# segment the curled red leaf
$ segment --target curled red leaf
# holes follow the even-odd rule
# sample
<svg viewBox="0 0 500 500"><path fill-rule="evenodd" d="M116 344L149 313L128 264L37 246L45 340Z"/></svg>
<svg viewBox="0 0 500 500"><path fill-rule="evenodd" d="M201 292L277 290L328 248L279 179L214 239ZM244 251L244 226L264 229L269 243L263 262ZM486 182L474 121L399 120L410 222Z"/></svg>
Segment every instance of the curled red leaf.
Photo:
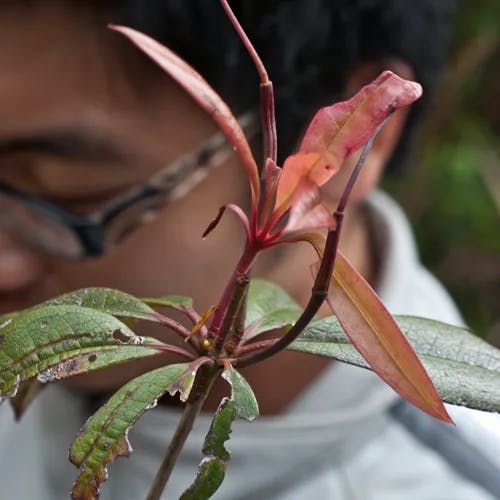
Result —
<svg viewBox="0 0 500 500"><path fill-rule="evenodd" d="M238 122L227 105L201 75L172 51L141 32L122 26L110 25L110 28L123 34L154 61L178 83L213 119L234 147L246 170L250 181L252 200L252 207L256 210L259 194L259 180L258 169L245 136Z"/></svg>
<svg viewBox="0 0 500 500"><path fill-rule="evenodd" d="M288 158L285 162L277 193L275 212L283 213L289 208L294 192L302 179L306 178L320 186L327 182L337 171L348 156L367 142L377 127L381 123L394 111L412 103L420 97L423 88L417 83L405 80L389 71L385 71L375 80L361 89L357 94L347 101L322 108L316 113L307 130L300 146L299 153Z"/></svg>

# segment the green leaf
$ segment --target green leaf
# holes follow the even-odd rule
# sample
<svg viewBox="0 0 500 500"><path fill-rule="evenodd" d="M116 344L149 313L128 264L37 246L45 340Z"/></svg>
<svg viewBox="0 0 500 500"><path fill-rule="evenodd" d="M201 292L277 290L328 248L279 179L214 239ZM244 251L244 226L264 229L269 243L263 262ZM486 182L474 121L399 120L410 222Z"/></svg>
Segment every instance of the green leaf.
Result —
<svg viewBox="0 0 500 500"><path fill-rule="evenodd" d="M231 399L224 398L217 411L205 440L203 450L204 458L200 464L198 474L194 482L182 496L180 500L201 500L209 498L217 491L224 478L226 464L231 456L223 444L230 438L232 422L237 418L241 418L251 421L259 415L259 408L251 387L241 375L229 365L224 371L222 375L229 383L232 389Z"/></svg>
<svg viewBox="0 0 500 500"><path fill-rule="evenodd" d="M224 478L225 474L226 464L230 459L230 455L223 444L230 438L232 422L237 418L237 413L234 401L224 398L215 415L208 433L204 442L203 453L205 457L200 464L199 470L196 478L192 485L180 496L181 500L202 500L210 498L217 490L220 486Z"/></svg>
<svg viewBox="0 0 500 500"><path fill-rule="evenodd" d="M152 307L168 307L172 308L177 309L189 308L193 306L193 301L190 297L179 295L170 295L163 297L149 297L141 299L144 303Z"/></svg>
<svg viewBox="0 0 500 500"><path fill-rule="evenodd" d="M215 458L208 459L205 459L201 462L197 476L192 485L181 495L180 500L205 500L213 496L222 483L225 475L225 464L222 460Z"/></svg>
<svg viewBox="0 0 500 500"><path fill-rule="evenodd" d="M10 322L13 318L19 314L19 312L11 312L0 316L0 328L1 328L6 324Z"/></svg>
<svg viewBox="0 0 500 500"><path fill-rule="evenodd" d="M500 412L500 351L472 334L466 329L427 319L405 316L396 316L397 323L414 348L444 401L448 403L491 412ZM334 358L360 367L369 368L367 363L356 350L345 335L336 318L330 317L311 323L289 349Z"/></svg>
<svg viewBox="0 0 500 500"><path fill-rule="evenodd" d="M230 437L232 422L237 418L238 414L235 403L234 401L227 398L224 398L217 411L205 440L203 450L203 454L207 457L217 457L226 462L230 460L230 454L225 448L224 444Z"/></svg>
<svg viewBox="0 0 500 500"><path fill-rule="evenodd" d="M248 383L241 374L231 367L226 367L223 372L222 377L231 385L232 391L231 399L234 401L237 414L238 417L251 421L255 419L259 414L259 407L253 391Z"/></svg>
<svg viewBox="0 0 500 500"><path fill-rule="evenodd" d="M297 303L292 299L279 286L261 279L251 280L248 294L246 324L247 330L245 337L247 340L265 331L293 324L300 315L301 310Z"/></svg>
<svg viewBox="0 0 500 500"><path fill-rule="evenodd" d="M127 438L128 431L145 411L155 406L158 399L166 392L176 393L176 389L172 388L174 383L187 369L188 364L174 364L157 369L135 378L120 389L86 422L71 445L69 454L70 460L75 466L80 468L80 473L73 486L72 493L72 499L77 500L96 498L99 493L100 486L107 476L106 466L120 456L128 456L132 450Z"/></svg>
<svg viewBox="0 0 500 500"><path fill-rule="evenodd" d="M71 376L120 362L159 353L147 345L152 343L159 344L155 339L136 336L124 323L104 312L74 305L50 305L24 311L14 316L0 327L0 395L13 397L17 391L18 385L23 381L36 376L42 383Z"/></svg>
<svg viewBox="0 0 500 500"><path fill-rule="evenodd" d="M193 386L197 373L198 369L203 365L207 363L213 363L213 359L207 356L203 356L196 359L187 365L186 369L182 375L176 380L172 386L172 391L179 392L180 400L186 402L189 396Z"/></svg>
<svg viewBox="0 0 500 500"><path fill-rule="evenodd" d="M103 288L87 288L74 291L55 298L43 303L42 306L51 305L72 305L94 309L98 310L119 318L127 318L141 320L158 321L156 312L147 305L144 301L133 296L115 289Z"/></svg>

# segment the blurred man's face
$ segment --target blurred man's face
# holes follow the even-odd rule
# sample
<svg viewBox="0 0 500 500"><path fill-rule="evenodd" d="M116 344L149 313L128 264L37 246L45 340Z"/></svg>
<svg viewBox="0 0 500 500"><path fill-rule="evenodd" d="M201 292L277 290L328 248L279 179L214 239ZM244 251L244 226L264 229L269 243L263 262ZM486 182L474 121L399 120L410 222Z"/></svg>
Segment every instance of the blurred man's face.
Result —
<svg viewBox="0 0 500 500"><path fill-rule="evenodd" d="M89 213L100 208L111 198L144 181L160 168L194 149L216 130L209 117L197 108L190 98L120 35L107 29L106 24L115 19L91 3L59 0L51 2L3 2L0 6L0 127L0 181L22 191L50 201L64 208L81 213ZM242 248L242 232L234 218L228 217L205 242L200 236L220 205L230 201L245 205L248 197L245 175L234 158L221 167L186 197L165 207L155 221L143 227L103 257L87 260L67 260L47 254L29 245L0 225L0 312L21 308L73 289L89 286L106 286L118 288L140 295L179 293L194 296L199 309L203 310L215 302ZM362 198L375 183L398 134L400 123L394 117L378 138L351 201ZM284 283L304 292L295 296L306 300L310 281L308 266L313 258L303 262L301 252L293 257L294 273L284 273L292 282ZM327 200L333 207L347 181L349 165L328 186ZM353 77L349 94L377 75L368 66ZM285 259L281 258L268 267L279 281ZM350 224L345 224L344 235L348 235ZM366 247L355 244L358 250Z"/></svg>
<svg viewBox="0 0 500 500"><path fill-rule="evenodd" d="M119 35L106 29L106 23L113 17L94 13L78 2L9 2L0 6L0 97L0 180L18 189L51 201L69 210L86 213L99 208L109 199L144 181L159 168L195 148L215 130L209 118L176 86L159 72L141 54ZM206 307L214 300L213 291L221 289L224 274L213 267L214 251L231 231L235 257L239 249L240 232L230 222L207 242L202 242L201 233L221 204L227 200L229 185L238 193L244 180L240 169L224 166L191 193L188 198L168 205L157 219L136 232L107 256L85 261L70 261L46 255L0 227L0 312L29 305L65 291L85 286L105 285L124 289L138 294L197 293L200 307ZM226 257L233 255L233 248L225 248ZM201 282L213 284L210 288L198 286Z"/></svg>
<svg viewBox="0 0 500 500"><path fill-rule="evenodd" d="M121 36L105 28L114 16L99 11L100 2L54 1L0 2L0 182L73 211L84 214L97 210L112 198L145 181L160 168L196 148L216 131L211 119L194 104L191 99ZM243 248L243 231L237 219L228 215L207 240L201 240L202 233L221 205L230 201L246 207L250 196L243 169L233 157L183 198L164 207L154 221L144 226L102 257L84 260L69 260L46 253L30 245L2 225L2 210L0 197L0 314L29 306L68 291L89 286L113 287L141 296L158 296L174 293L192 296L199 311L205 310L216 302ZM316 259L308 246L284 246L261 261L256 271L282 285L300 302L307 302L311 280L309 265ZM393 120L379 137L351 199L350 210L374 185L401 126ZM288 366L298 379L293 383L286 376L281 391L288 402L326 362L307 362L299 354L284 353L274 361L275 372L270 378L277 381ZM363 220L346 217L341 245L351 260L369 280L370 274L370 247ZM109 389L133 375L130 367L121 372L119 368L102 374L90 374L82 383L94 388ZM266 403L262 396L267 390L269 373L259 367L247 373L266 412L286 405L273 397ZM326 201L334 207L348 176L349 164L328 188ZM354 90L378 75L361 75ZM297 359L301 362L301 374L295 369ZM142 371L141 362L133 365ZM161 335L165 332L143 332Z"/></svg>

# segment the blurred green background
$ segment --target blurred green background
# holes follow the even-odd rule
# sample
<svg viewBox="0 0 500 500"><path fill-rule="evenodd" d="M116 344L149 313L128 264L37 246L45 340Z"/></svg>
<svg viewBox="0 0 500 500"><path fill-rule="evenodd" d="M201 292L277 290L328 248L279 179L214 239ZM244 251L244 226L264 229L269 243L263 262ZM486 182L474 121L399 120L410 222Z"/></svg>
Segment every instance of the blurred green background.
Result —
<svg viewBox="0 0 500 500"><path fill-rule="evenodd" d="M388 179L384 186L402 205L411 219L417 238L423 262L445 285L453 296L468 324L476 333L500 346L500 0L481 0L462 2L455 21L454 39L449 64L435 103L418 141L416 163L411 173L399 179Z"/></svg>

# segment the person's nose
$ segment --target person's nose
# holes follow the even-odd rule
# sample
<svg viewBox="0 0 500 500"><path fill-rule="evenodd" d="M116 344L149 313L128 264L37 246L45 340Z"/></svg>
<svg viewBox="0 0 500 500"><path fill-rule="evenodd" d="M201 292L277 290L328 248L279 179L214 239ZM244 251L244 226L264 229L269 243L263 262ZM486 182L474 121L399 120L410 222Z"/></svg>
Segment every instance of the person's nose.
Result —
<svg viewBox="0 0 500 500"><path fill-rule="evenodd" d="M6 293L19 291L33 285L39 278L43 270L43 265L41 259L33 250L0 229L0 293Z"/></svg>

